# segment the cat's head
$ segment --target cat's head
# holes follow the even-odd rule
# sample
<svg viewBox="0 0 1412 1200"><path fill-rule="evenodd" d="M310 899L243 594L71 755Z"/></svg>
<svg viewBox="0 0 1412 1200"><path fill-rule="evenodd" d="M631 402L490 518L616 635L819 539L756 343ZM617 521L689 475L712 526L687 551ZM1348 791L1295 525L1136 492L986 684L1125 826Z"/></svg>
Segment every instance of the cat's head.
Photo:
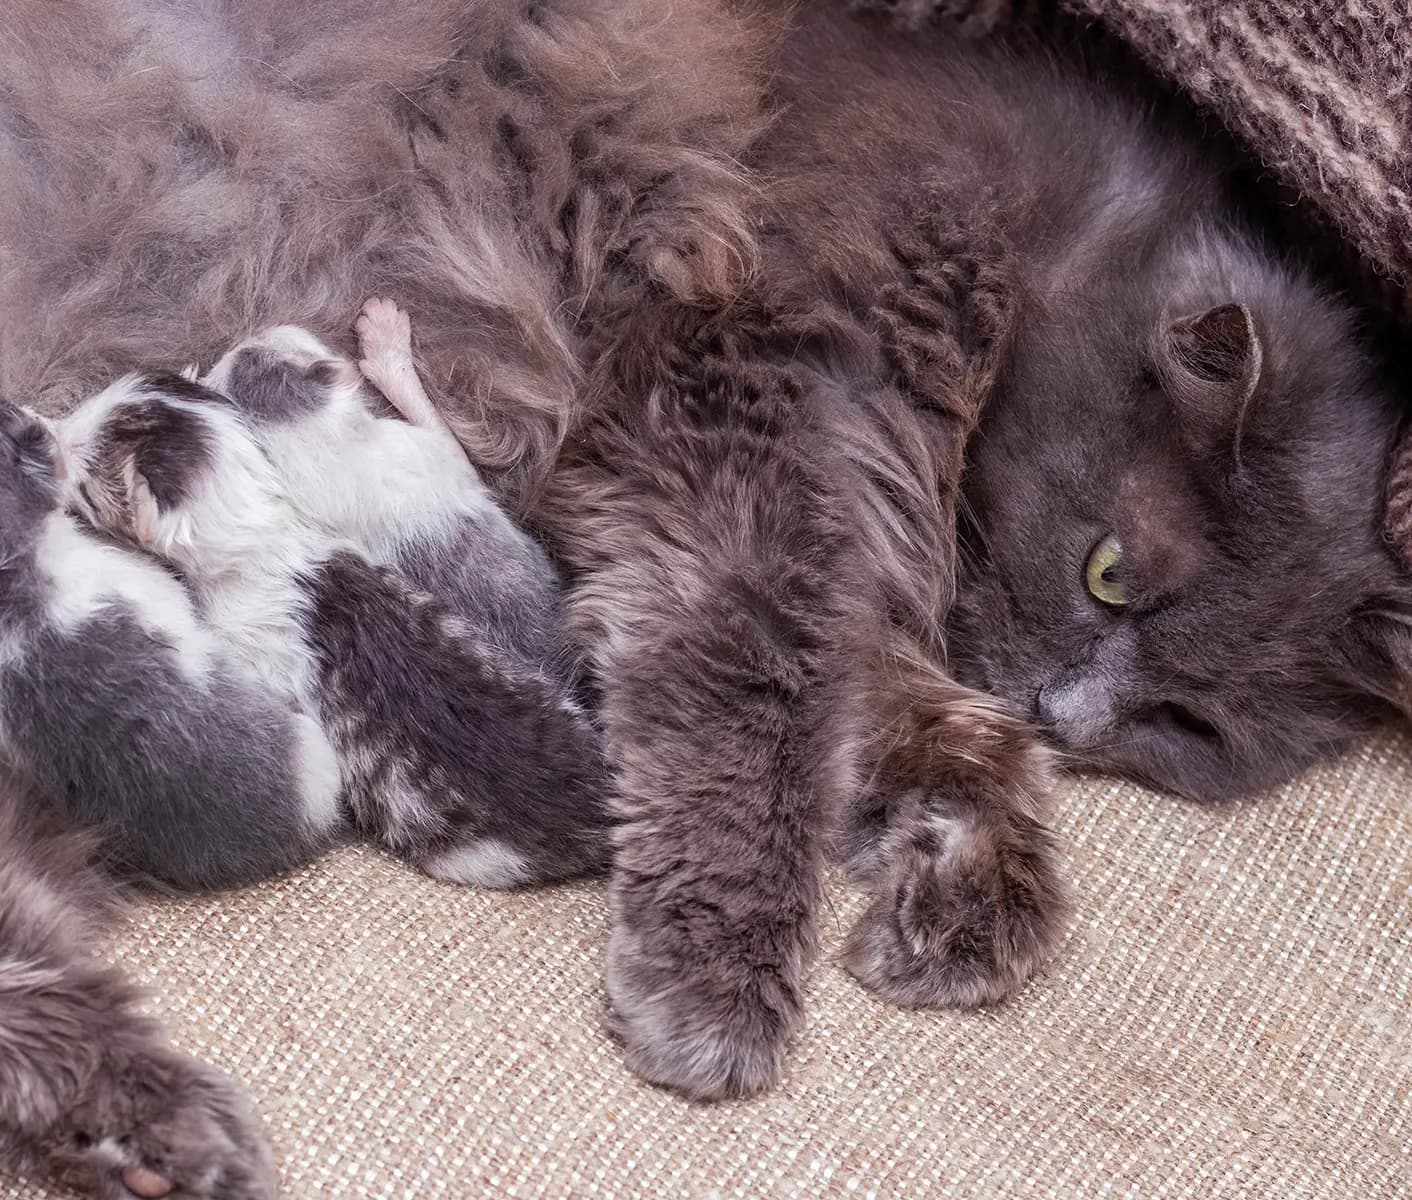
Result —
<svg viewBox="0 0 1412 1200"><path fill-rule="evenodd" d="M1412 594L1381 535L1385 480L1397 412L1355 333L1351 314L1297 272L1233 235L1206 231L1156 266L1109 272L1102 287L1033 298L1000 387L970 450L962 525L959 595L950 626L959 675L1023 708L1078 763L1118 772L1194 798L1219 799L1270 786L1338 748L1389 704L1407 709L1405 681L1412 663Z"/></svg>

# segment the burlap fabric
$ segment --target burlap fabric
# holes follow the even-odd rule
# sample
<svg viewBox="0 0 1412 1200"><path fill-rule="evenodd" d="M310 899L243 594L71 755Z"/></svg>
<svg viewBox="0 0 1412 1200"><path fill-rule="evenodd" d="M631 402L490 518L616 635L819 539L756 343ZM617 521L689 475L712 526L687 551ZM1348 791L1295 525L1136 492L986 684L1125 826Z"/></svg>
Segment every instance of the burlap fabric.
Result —
<svg viewBox="0 0 1412 1200"><path fill-rule="evenodd" d="M604 902L596 886L505 896L439 886L372 852L346 852L290 879L225 899L147 904L120 939L117 955L155 988L181 1044L241 1076L258 1100L281 1157L289 1197L458 1199L485 1197L707 1198L1089 1198L1407 1200L1412 1184L1412 742L1387 737L1265 799L1227 812L1197 808L1098 779L1066 789L1061 818L1082 900L1067 943L1049 973L1006 1007L981 1013L904 1013L875 1002L828 960L813 975L811 1021L783 1090L755 1103L698 1108L638 1084L599 1023ZM856 908L842 885L826 922L833 947ZM34 1200L52 1193L0 1185L3 1200Z"/></svg>

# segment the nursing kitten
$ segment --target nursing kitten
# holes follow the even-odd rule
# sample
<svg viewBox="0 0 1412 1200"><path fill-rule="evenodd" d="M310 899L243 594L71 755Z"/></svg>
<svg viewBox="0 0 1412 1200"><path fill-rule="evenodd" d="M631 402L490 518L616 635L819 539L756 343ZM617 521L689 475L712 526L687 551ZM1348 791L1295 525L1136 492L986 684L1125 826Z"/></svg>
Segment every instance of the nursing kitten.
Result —
<svg viewBox="0 0 1412 1200"><path fill-rule="evenodd" d="M61 512L53 440L41 422L7 404L0 408L0 743L0 1164L9 1171L46 1172L97 1195L273 1200L274 1166L248 1105L235 1087L215 1071L174 1051L138 1007L138 990L93 957L95 943L117 906L111 878L99 864L182 887L225 886L290 866L327 842L334 798L324 755L301 722L237 679L177 584L157 566L129 552L94 541Z"/></svg>
<svg viewBox="0 0 1412 1200"><path fill-rule="evenodd" d="M546 672L567 692L576 677L575 655L566 637L562 580L543 548L505 513L424 391L412 356L410 319L392 301L374 299L365 303L357 321L361 363L342 358L305 330L287 326L266 331L228 350L202 381L228 397L239 410L279 474L285 494L306 519L338 532L376 564L393 567L415 587L430 593L523 668Z"/></svg>
<svg viewBox="0 0 1412 1200"><path fill-rule="evenodd" d="M415 312L427 388L488 481L574 572L569 608L600 687L618 810L607 983L630 1064L647 1078L701 1098L757 1093L779 1079L817 945L822 868L839 830L871 893L846 961L868 987L900 1003L975 1003L1008 995L1046 958L1063 924L1045 755L1029 728L1035 712L1070 751L1200 795L1268 781L1341 744L1406 678L1405 588L1377 538L1383 455L1396 424L1343 307L1254 238L1201 139L1118 87L1029 47L964 45L938 29L905 38L824 2L757 13L734 0L346 1L205 11L138 2L70 23L56 46L47 4L13 4L5 39L0 238L10 263L0 321L3 371L64 405L89 373L121 368L137 353L215 357L229 332L293 317L330 340L366 294L395 293Z"/></svg>
<svg viewBox="0 0 1412 1200"><path fill-rule="evenodd" d="M360 546L331 522L316 524L293 505L281 473L260 450L232 398L178 376L132 376L87 401L59 426L71 466L73 492L95 522L171 564L194 593L203 614L250 671L269 687L282 680L291 706L317 716L337 751L344 798L359 829L439 879L499 887L552 881L601 867L609 855L602 764L595 733L563 687L526 661L510 661L461 614L365 559ZM427 465L407 456L380 461L389 500L398 495L399 465L412 489ZM377 491L361 499L356 477L349 502L370 518L387 507ZM329 492L350 479L351 463L329 475ZM491 573L501 566L486 546L477 569ZM130 437L133 428L162 431L159 438Z"/></svg>
<svg viewBox="0 0 1412 1200"><path fill-rule="evenodd" d="M300 327L280 326L250 338L225 353L202 381L236 406L276 470L284 496L308 523L335 533L366 560L397 573L367 573L344 556L335 577L318 584L310 624L328 679L338 679L349 705L340 712L380 746L378 755L348 754L358 773L349 780L368 809L386 806L387 762L421 760L482 798L473 822L483 836L445 852L431 873L465 882L499 886L545 882L607 867L612 821L600 735L577 700L578 662L566 636L562 581L543 549L502 511L420 385L412 355L410 321L392 301L372 299L356 321L362 359L355 367ZM406 631L412 613L422 613L426 631L414 643ZM399 578L436 600L404 596ZM389 617L380 628L369 620L380 604ZM448 637L438 622L447 623L456 647L437 649ZM394 411L368 389L365 379L377 386Z"/></svg>
<svg viewBox="0 0 1412 1200"><path fill-rule="evenodd" d="M332 843L343 828L338 764L319 726L246 678L216 632L201 619L181 583L148 557L98 540L63 510L56 442L44 424L13 406L0 406L0 731L0 752L74 823L95 832L108 859L122 871L172 886L203 890L241 885L305 862ZM166 453L168 430L138 420L124 431Z"/></svg>

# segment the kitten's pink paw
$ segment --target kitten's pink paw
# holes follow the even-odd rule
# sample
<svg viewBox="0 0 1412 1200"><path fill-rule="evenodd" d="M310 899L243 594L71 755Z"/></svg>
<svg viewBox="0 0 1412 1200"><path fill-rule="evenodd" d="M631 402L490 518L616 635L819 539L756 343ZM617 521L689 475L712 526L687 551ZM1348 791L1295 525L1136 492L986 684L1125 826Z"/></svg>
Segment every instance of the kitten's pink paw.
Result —
<svg viewBox="0 0 1412 1200"><path fill-rule="evenodd" d="M279 1189L271 1156L243 1094L227 1079L213 1069L162 1046L147 1046L126 1057L115 1057L94 1079L83 1107L71 1117L69 1132L50 1154L55 1172L64 1181L104 1200L273 1200Z"/></svg>
<svg viewBox="0 0 1412 1200"><path fill-rule="evenodd" d="M754 1096L772 1088L780 1079L789 1040L802 1021L802 1000L796 983L786 980L780 970L741 960L742 947L723 947L720 954L700 952L690 962L682 960L670 934L648 950L643 939L615 930L610 941L607 979L613 1028L624 1043L628 1066L644 1080L697 1100L713 1101Z"/></svg>
<svg viewBox="0 0 1412 1200"><path fill-rule="evenodd" d="M1067 908L1067 892L1057 868L1052 834L1036 823L1020 830L973 826L933 816L914 819L888 835L887 862L873 901L851 933L844 952L845 966L863 985L891 1003L909 1007L948 1006L971 1007L1000 1001L1022 986L1051 954L1062 930Z"/></svg>
<svg viewBox="0 0 1412 1200"><path fill-rule="evenodd" d="M422 423L426 406L417 377L411 347L410 321L406 313L390 300L374 298L366 302L355 324L360 350L359 370L405 418L414 424Z"/></svg>
<svg viewBox="0 0 1412 1200"><path fill-rule="evenodd" d="M411 334L409 317L395 302L382 298L370 298L364 305L355 323L361 357L376 365L386 357L411 359Z"/></svg>

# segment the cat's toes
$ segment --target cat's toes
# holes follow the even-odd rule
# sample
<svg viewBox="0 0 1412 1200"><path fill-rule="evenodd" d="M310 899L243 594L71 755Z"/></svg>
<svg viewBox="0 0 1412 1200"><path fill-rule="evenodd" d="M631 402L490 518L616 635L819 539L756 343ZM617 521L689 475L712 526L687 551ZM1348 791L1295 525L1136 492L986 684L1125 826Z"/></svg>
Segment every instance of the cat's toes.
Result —
<svg viewBox="0 0 1412 1200"><path fill-rule="evenodd" d="M802 1001L796 982L786 979L787 972L763 962L744 962L738 954L702 955L696 962L682 962L675 954L650 951L641 939L615 930L609 946L608 975L611 1026L624 1044L628 1066L644 1080L696 1100L713 1101L754 1096L773 1087L780 1080L789 1039L802 1021Z"/></svg>
<svg viewBox="0 0 1412 1200"><path fill-rule="evenodd" d="M1052 835L1040 825L1002 832L932 817L930 834L892 843L895 859L878 883L875 898L850 935L844 953L844 965L864 985L889 1002L908 1007L945 1006L970 1007L1000 1001L1022 986L1050 955L1060 935L1067 910L1067 892L1057 867Z"/></svg>
<svg viewBox="0 0 1412 1200"><path fill-rule="evenodd" d="M279 1193L272 1157L246 1100L234 1084L213 1069L162 1046L153 1046L108 1071L95 1082L90 1098L74 1119L74 1133L52 1155L58 1177L104 1200L271 1200Z"/></svg>

